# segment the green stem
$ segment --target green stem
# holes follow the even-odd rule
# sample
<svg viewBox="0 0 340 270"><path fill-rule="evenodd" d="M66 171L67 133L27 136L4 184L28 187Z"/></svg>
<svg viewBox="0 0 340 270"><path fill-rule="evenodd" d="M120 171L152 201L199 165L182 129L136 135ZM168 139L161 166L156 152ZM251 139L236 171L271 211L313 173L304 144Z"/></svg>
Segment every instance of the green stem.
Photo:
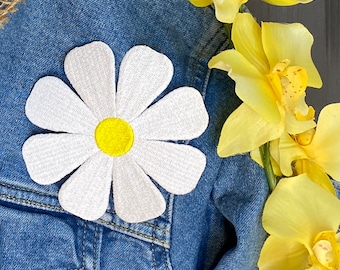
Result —
<svg viewBox="0 0 340 270"><path fill-rule="evenodd" d="M267 179L270 191L271 192L273 191L277 183L277 180L272 167L270 156L270 144L268 141L267 143L263 145L259 148L263 165Z"/></svg>

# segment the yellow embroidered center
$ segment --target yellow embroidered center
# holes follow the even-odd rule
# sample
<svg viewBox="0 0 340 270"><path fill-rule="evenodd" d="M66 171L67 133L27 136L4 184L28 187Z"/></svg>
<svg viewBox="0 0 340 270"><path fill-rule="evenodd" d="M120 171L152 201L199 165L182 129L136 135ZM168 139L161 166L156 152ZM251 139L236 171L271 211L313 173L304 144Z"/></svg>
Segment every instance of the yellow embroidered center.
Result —
<svg viewBox="0 0 340 270"><path fill-rule="evenodd" d="M123 120L119 118L106 118L99 123L95 130L95 138L97 145L101 151L109 155L114 157L123 155L127 153L131 148L133 144L134 140L134 134L130 124Z"/></svg>

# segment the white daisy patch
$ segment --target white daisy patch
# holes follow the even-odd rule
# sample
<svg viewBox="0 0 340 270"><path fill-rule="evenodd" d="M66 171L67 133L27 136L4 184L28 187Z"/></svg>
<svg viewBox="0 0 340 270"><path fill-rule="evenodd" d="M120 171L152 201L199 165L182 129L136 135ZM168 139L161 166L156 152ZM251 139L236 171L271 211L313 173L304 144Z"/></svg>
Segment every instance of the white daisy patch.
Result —
<svg viewBox="0 0 340 270"><path fill-rule="evenodd" d="M189 145L172 143L173 140L188 140L196 138L204 132L208 124L208 115L201 96L195 88L183 87L174 90L152 105L151 104L167 87L173 77L173 66L168 58L146 46L136 46L129 50L121 63L117 88L115 84L115 65L113 51L104 43L96 41L74 49L67 54L65 61L65 73L77 94L58 78L50 76L39 79L34 86L26 104L26 115L32 123L54 133L34 135L25 142L23 148L23 155L29 174L34 181L43 185L53 184L72 173L62 186L58 195L61 206L67 211L86 220L95 220L101 217L107 209L112 185L115 212L119 217L128 222L141 222L160 216L165 210L165 201L161 193L153 183L151 178L171 194L187 194L195 188L205 168L207 158L201 151Z"/></svg>

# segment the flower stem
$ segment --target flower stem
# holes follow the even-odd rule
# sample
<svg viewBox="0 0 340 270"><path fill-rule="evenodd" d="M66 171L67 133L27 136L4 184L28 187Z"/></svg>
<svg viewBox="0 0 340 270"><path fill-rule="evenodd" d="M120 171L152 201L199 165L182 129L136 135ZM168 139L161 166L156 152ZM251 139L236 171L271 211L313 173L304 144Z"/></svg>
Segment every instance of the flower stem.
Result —
<svg viewBox="0 0 340 270"><path fill-rule="evenodd" d="M267 143L263 145L259 148L263 165L267 179L270 191L271 192L273 191L277 183L277 180L272 167L270 156L270 144L268 141Z"/></svg>

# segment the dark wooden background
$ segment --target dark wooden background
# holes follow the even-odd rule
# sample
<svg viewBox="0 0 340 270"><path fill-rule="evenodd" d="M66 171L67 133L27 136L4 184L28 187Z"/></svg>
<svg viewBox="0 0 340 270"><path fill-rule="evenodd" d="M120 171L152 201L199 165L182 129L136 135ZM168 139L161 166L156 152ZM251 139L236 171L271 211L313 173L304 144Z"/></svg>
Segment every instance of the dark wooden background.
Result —
<svg viewBox="0 0 340 270"><path fill-rule="evenodd" d="M319 90L311 88L307 90L307 103L315 108L318 113L327 103L340 102L340 13L340 0L315 0L311 3L298 5L289 7L281 7L273 6L259 0L250 0L246 5L258 21L270 21L290 23L291 22L299 22L305 25L314 36L314 44L312 50L312 57L319 71L323 81L323 87Z"/></svg>

